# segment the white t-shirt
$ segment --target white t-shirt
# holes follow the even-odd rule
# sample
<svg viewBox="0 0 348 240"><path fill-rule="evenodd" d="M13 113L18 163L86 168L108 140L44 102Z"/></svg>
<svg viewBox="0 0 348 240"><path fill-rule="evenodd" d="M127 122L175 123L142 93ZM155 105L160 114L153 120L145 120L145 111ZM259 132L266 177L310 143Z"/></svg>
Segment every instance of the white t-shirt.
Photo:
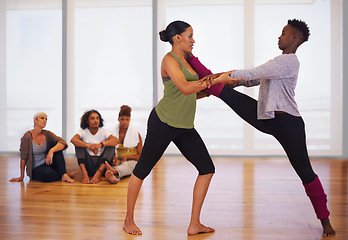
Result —
<svg viewBox="0 0 348 240"><path fill-rule="evenodd" d="M110 132L103 128L99 128L97 133L95 135L91 134L91 133L88 128L84 129L80 128L77 132L77 133L80 137L82 141L88 144L93 144L102 142L108 139L111 134ZM104 147L99 149L97 155L96 155L91 151L88 149L87 148L88 153L92 156L100 156L103 151L104 151Z"/></svg>

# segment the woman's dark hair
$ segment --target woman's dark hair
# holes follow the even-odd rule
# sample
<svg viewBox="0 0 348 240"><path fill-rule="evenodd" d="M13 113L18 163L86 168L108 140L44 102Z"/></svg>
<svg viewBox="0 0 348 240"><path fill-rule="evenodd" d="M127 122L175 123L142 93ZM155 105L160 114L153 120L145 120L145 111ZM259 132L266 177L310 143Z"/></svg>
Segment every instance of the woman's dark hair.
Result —
<svg viewBox="0 0 348 240"><path fill-rule="evenodd" d="M306 23L303 21L295 19L291 19L293 20L288 20L288 24L294 28L301 34L302 42L304 42L308 41L308 40L310 33L309 29Z"/></svg>
<svg viewBox="0 0 348 240"><path fill-rule="evenodd" d="M172 39L175 35L183 33L190 26L188 23L181 21L178 20L171 23L166 27L166 29L160 32L159 31L160 39L165 42L169 42L172 46L173 45L173 41Z"/></svg>
<svg viewBox="0 0 348 240"><path fill-rule="evenodd" d="M128 106L126 105L124 105L120 107L119 118L122 116L124 116L131 117L131 113L132 109Z"/></svg>
<svg viewBox="0 0 348 240"><path fill-rule="evenodd" d="M93 113L97 113L99 116L100 121L99 126L99 127L103 127L104 125L103 123L104 121L99 112L93 109L91 110L90 110L84 113L82 117L81 116L80 127L83 129L85 129L89 127L88 122L89 116Z"/></svg>

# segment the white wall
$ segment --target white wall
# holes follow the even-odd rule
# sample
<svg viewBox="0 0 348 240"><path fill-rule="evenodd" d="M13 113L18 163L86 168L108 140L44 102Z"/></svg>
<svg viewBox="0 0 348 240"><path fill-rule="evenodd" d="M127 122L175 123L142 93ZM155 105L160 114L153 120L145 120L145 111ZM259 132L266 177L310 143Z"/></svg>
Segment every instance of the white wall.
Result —
<svg viewBox="0 0 348 240"><path fill-rule="evenodd" d="M343 152L342 157L344 158L348 158L348 147L347 149L348 143L348 30L347 32L348 26L348 2L346 1L342 1L343 6L342 11L343 9L343 21L342 19L343 25L343 58L343 139L342 143L343 147Z"/></svg>

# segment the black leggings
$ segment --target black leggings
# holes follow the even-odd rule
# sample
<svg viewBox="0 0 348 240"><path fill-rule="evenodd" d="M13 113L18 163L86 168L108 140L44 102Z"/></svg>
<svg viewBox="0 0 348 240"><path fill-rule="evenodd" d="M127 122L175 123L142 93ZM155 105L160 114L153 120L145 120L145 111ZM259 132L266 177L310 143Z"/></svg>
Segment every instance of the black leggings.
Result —
<svg viewBox="0 0 348 240"><path fill-rule="evenodd" d="M66 172L66 167L64 157L62 151L59 151L54 153L53 157L53 161L51 165L46 165L46 163L32 169L32 180L33 180L44 182L48 182L59 181L63 178L62 177Z"/></svg>
<svg viewBox="0 0 348 240"><path fill-rule="evenodd" d="M243 119L251 125L260 131L273 136L279 141L286 153L289 159L291 164L302 181L305 184L309 183L315 180L316 176L311 166L309 159L306 145L305 126L302 118L285 113L276 113L275 118L264 120L257 120L257 102L256 100L225 85L220 94L219 97L221 99Z"/></svg>
<svg viewBox="0 0 348 240"><path fill-rule="evenodd" d="M144 180L159 160L170 143L172 141L178 148L185 158L195 166L199 173L199 175L203 175L215 172L215 167L204 143L197 131L194 128L190 129L174 128L161 121L157 115L155 109L153 109L149 116L146 139L138 162L133 172L134 175L140 179Z"/></svg>

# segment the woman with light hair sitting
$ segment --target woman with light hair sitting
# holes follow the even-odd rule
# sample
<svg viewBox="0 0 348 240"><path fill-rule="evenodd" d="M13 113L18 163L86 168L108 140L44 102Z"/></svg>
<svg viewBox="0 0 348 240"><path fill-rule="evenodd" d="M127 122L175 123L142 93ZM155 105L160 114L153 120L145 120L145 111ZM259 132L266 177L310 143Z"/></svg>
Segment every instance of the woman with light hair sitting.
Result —
<svg viewBox="0 0 348 240"><path fill-rule="evenodd" d="M10 182L23 181L25 168L26 168L26 172L30 179L45 182L62 181L70 183L74 182L73 178L78 172L73 172L70 176L66 172L66 168L64 156L62 151L68 147L66 141L62 138L49 131L44 129L47 123L47 114L40 112L34 115L34 129L27 131L21 139L20 150L20 177L10 179Z"/></svg>

